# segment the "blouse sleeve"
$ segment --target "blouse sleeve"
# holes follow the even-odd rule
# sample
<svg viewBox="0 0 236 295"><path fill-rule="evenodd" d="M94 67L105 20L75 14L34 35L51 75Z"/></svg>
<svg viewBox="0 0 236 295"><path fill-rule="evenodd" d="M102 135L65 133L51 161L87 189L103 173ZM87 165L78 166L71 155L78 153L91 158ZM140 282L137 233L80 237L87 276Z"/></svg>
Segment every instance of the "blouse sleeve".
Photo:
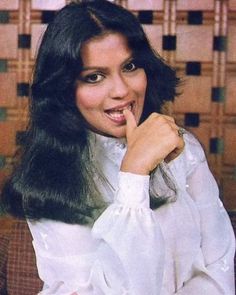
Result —
<svg viewBox="0 0 236 295"><path fill-rule="evenodd" d="M188 163L193 162L188 170L187 185L187 190L195 202L200 215L201 239L202 265L197 268L203 270L200 272L196 272L194 277L185 283L184 287L175 294L181 295L197 295L201 294L214 295L234 295L234 265L235 239L231 223L224 207L220 199L217 184L210 171L202 149L200 145L196 140L192 138L194 142L194 155L190 148L188 152L187 159Z"/></svg>
<svg viewBox="0 0 236 295"><path fill-rule="evenodd" d="M119 260L123 269L123 273L127 279L127 283L126 294L134 295L153 294L160 294L162 282L164 258L164 241L155 215L149 207L149 176L144 176L121 172L119 174L119 188L117 192L114 204L110 206L96 222L93 228L93 235L102 241L105 245L110 247ZM107 284L111 286L110 292L103 294L113 294L112 279L109 279L110 273L105 273ZM101 258L100 263L104 263ZM124 294L118 292L114 294Z"/></svg>
<svg viewBox="0 0 236 295"><path fill-rule="evenodd" d="M59 225L54 225L54 229L49 232L42 232L44 239L41 245L38 242L40 238L36 236L36 231L30 223L31 231L34 237L34 245L36 253L38 270L41 278L44 282L44 289L40 294L47 295L45 294L70 295L75 291L80 295L129 295L160 294L162 282L164 262L164 243L161 231L156 217L154 213L149 207L149 176L142 176L123 172L119 172L119 180L114 202L110 205L96 221L92 229L92 235L97 245L95 250L86 254L92 253L88 258L83 258L85 253L77 253L70 259L70 253L66 253L66 257L57 257L65 254L58 250L59 254L54 255L56 250L49 250L59 248L61 242L63 245L63 252L75 251L66 249L71 249L71 244L75 243L76 237L82 237L82 230L83 226L66 225L61 232L64 236L59 239L54 236ZM86 242L78 239L77 243L83 243L84 245L80 251L87 252ZM80 268L83 263L87 274ZM47 239L51 241L51 243L47 243ZM81 226L81 230L77 229Z"/></svg>

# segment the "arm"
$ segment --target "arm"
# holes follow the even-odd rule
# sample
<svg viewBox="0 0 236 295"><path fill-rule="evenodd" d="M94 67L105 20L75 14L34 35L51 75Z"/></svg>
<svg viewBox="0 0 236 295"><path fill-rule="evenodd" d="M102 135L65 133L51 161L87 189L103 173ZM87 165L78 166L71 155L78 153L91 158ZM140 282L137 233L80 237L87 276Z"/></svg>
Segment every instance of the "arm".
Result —
<svg viewBox="0 0 236 295"><path fill-rule="evenodd" d="M96 222L93 229L93 234L98 238L105 241L118 257L124 271L125 276L128 278L128 294L140 295L147 294L160 294L162 281L164 258L164 248L162 236L155 216L149 206L149 176L144 176L128 173L120 172L119 177L119 188L117 192L114 204L108 208L100 218ZM111 288L110 292L115 289ZM109 279L109 272L107 274Z"/></svg>
<svg viewBox="0 0 236 295"><path fill-rule="evenodd" d="M202 245L202 264L200 268L203 272L198 272L192 279L186 282L183 288L176 293L179 295L198 295L203 293L209 295L234 295L234 264L235 240L231 224L228 216L220 200L217 185L208 167L205 157L199 144L196 151L202 158L191 172L187 179L188 192L195 202L199 212L201 229Z"/></svg>

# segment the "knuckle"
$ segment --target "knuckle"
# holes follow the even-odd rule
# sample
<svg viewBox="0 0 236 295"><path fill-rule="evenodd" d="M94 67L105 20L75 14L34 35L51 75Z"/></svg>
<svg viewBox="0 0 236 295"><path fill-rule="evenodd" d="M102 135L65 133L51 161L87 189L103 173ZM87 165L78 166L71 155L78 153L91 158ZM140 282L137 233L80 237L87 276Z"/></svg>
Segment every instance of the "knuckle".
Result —
<svg viewBox="0 0 236 295"><path fill-rule="evenodd" d="M155 112L151 113L152 114L148 117L151 119L154 119L159 117L159 114Z"/></svg>
<svg viewBox="0 0 236 295"><path fill-rule="evenodd" d="M172 122L175 122L175 118L171 116L166 115L166 118Z"/></svg>
<svg viewBox="0 0 236 295"><path fill-rule="evenodd" d="M155 118L155 123L162 125L164 125L168 124L168 122L166 118L162 116L158 116L156 117Z"/></svg>

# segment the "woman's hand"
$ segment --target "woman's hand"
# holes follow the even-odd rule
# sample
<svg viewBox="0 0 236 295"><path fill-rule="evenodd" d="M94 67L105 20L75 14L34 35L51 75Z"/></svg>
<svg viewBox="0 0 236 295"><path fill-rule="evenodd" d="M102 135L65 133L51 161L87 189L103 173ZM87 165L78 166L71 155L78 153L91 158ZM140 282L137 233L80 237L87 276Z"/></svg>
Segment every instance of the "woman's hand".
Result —
<svg viewBox="0 0 236 295"><path fill-rule="evenodd" d="M121 171L134 173L144 175L148 175L152 170L156 168L158 164L164 160L168 162L172 160L180 154L184 147L184 142L182 137L178 133L179 128L175 123L173 118L168 116L156 113L152 113L141 125L137 126L135 119L131 111L125 109L124 114L126 118L126 125L127 151L122 161L121 167Z"/></svg>

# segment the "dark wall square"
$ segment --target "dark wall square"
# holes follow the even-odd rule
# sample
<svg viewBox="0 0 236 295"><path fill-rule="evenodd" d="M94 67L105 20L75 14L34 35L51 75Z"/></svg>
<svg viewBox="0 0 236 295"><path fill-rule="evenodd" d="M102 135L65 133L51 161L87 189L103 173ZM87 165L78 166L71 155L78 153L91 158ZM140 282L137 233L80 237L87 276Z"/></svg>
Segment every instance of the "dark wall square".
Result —
<svg viewBox="0 0 236 295"><path fill-rule="evenodd" d="M0 60L0 72L7 72L7 60L1 59Z"/></svg>
<svg viewBox="0 0 236 295"><path fill-rule="evenodd" d="M7 118L7 109L3 107L0 107L0 121L5 121Z"/></svg>
<svg viewBox="0 0 236 295"><path fill-rule="evenodd" d="M18 48L25 49L29 49L31 46L31 35L27 34L19 34L18 37Z"/></svg>
<svg viewBox="0 0 236 295"><path fill-rule="evenodd" d="M17 86L17 95L21 97L22 96L29 96L29 84L27 83L18 83Z"/></svg>
<svg viewBox="0 0 236 295"><path fill-rule="evenodd" d="M143 24L152 24L153 20L153 12L148 10L144 10L146 11L139 11L138 16L139 21Z"/></svg>
<svg viewBox="0 0 236 295"><path fill-rule="evenodd" d="M224 36L214 36L213 45L214 52L215 51L226 51L227 49L227 38Z"/></svg>
<svg viewBox="0 0 236 295"><path fill-rule="evenodd" d="M212 101L215 102L224 102L225 98L225 88L223 87L212 87L211 98Z"/></svg>
<svg viewBox="0 0 236 295"><path fill-rule="evenodd" d="M222 139L218 138L211 138L210 141L210 153L215 154L219 154L223 152L223 143Z"/></svg>
<svg viewBox="0 0 236 295"><path fill-rule="evenodd" d="M163 50L176 50L176 36L170 35L164 35L163 38L163 46L162 44Z"/></svg>
<svg viewBox="0 0 236 295"><path fill-rule="evenodd" d="M201 75L201 63L199 62L187 62L186 65L186 75L192 75L197 76Z"/></svg>
<svg viewBox="0 0 236 295"><path fill-rule="evenodd" d="M0 11L0 23L9 23L9 12L7 11Z"/></svg>
<svg viewBox="0 0 236 295"><path fill-rule="evenodd" d="M188 14L188 24L195 25L201 25L203 22L203 15L202 11L189 11Z"/></svg>
<svg viewBox="0 0 236 295"><path fill-rule="evenodd" d="M41 16L42 23L48 23L52 22L55 16L55 11L48 11L44 10L46 11L42 11L42 15Z"/></svg>
<svg viewBox="0 0 236 295"><path fill-rule="evenodd" d="M6 163L6 157L2 155L0 155L0 169L3 169L5 167Z"/></svg>
<svg viewBox="0 0 236 295"><path fill-rule="evenodd" d="M188 127L197 127L199 126L200 118L199 113L186 113L185 116L185 126Z"/></svg>

